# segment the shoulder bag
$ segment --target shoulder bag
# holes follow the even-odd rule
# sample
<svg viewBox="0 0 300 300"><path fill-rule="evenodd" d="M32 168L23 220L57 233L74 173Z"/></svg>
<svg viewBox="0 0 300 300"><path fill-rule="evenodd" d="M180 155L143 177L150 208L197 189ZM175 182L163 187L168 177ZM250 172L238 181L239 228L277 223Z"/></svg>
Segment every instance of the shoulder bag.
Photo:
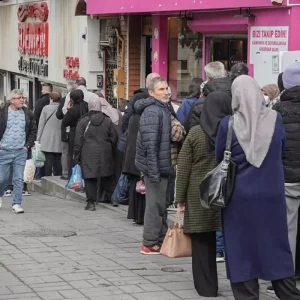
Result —
<svg viewBox="0 0 300 300"><path fill-rule="evenodd" d="M233 127L234 119L232 115L229 120L228 129L226 143L226 147L223 159L221 163L214 169L207 174L203 180L200 185L200 201L202 205L206 208L217 209L217 210L224 209L229 203L232 197L234 189L236 176L237 168L236 164L231 160L231 148L233 132Z"/></svg>

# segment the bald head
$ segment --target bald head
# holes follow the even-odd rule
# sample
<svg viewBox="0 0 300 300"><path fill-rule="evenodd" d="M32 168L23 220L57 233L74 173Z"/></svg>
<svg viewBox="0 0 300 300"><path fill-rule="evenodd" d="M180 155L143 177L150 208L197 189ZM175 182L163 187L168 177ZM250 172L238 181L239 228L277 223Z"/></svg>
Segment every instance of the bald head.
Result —
<svg viewBox="0 0 300 300"><path fill-rule="evenodd" d="M151 83L154 78L159 77L161 76L157 73L150 73L146 78L146 85L147 89L150 83Z"/></svg>

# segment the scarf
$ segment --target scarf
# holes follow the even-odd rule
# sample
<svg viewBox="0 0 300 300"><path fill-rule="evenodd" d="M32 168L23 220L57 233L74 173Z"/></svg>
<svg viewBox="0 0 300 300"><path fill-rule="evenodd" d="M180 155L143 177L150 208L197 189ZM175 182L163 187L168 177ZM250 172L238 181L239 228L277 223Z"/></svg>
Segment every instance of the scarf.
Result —
<svg viewBox="0 0 300 300"><path fill-rule="evenodd" d="M241 75L233 82L232 89L232 108L234 112L234 123L233 128L239 143L245 153L247 161L252 165L258 168L261 166L267 154L273 137L277 115L275 111L271 110L265 106L265 99L257 82L249 76L245 75Z"/></svg>
<svg viewBox="0 0 300 300"><path fill-rule="evenodd" d="M200 124L202 128L206 134L207 138L207 149L210 153L215 150L215 142L217 134L218 128L220 122L225 116L232 115L231 100L230 96L226 93L220 91L216 91L209 94L206 98L204 103L202 112L200 116Z"/></svg>

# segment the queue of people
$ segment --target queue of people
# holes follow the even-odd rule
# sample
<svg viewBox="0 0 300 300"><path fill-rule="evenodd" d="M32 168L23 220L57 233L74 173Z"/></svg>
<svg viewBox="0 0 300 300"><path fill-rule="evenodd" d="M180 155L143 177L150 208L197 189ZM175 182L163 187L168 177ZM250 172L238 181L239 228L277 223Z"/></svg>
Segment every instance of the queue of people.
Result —
<svg viewBox="0 0 300 300"><path fill-rule="evenodd" d="M236 63L228 75L222 62L212 62L205 66L205 81L199 78L193 79L189 89L189 95L177 110L171 102L171 92L166 80L153 72L146 77L146 88L136 91L123 115L109 104L100 93L87 91L85 78L80 78L71 86L65 99L48 84L43 85L43 94L33 114L26 108L22 91L12 90L9 105L0 106L0 205L11 174L14 188L12 210L17 213L24 213L22 206L23 176L25 164L35 141L39 142L46 158L45 167L38 172L38 176L59 176L63 179L70 178L73 166L77 164L81 166L87 200L85 210L95 211L97 202L110 202L121 174L126 177L129 200L128 219L132 219L135 224L143 225L143 239L140 252L145 255L159 255L168 228L167 219L168 207L175 202L179 210L184 213L184 232L192 237L192 266L195 289L201 297L218 297L217 262L225 260L227 273L235 300L259 299L259 279L271 281L273 285L267 290L275 293L279 299L300 299L300 293L293 278L295 274L296 247L300 190L300 140L299 136L300 120L300 63L296 62L284 70L278 79L278 85L270 85L260 88L256 81L248 75L248 67L242 63ZM204 177L223 160L230 120L233 120L233 133L231 147L231 158L237 167L234 191L228 206L221 211L206 208L200 204L199 186ZM139 182L144 182L146 193L142 193L135 188Z"/></svg>

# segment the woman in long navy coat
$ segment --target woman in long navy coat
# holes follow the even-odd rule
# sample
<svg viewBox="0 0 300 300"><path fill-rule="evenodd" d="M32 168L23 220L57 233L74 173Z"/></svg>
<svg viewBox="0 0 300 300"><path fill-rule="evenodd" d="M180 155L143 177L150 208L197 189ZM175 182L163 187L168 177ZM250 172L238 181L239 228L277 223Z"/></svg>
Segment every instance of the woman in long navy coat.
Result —
<svg viewBox="0 0 300 300"><path fill-rule="evenodd" d="M259 299L259 288L258 279L271 281L278 298L288 300L300 299L300 293L291 277L294 275L293 261L288 239L286 207L284 185L284 175L282 161L282 151L285 141L285 132L281 116L275 112L265 107L265 102L259 86L254 79L243 74L232 83L232 108L234 112L234 132L232 144L232 159L237 164L238 168L234 192L231 202L223 211L224 244L225 248L227 275L231 282L233 293L236 300L254 300ZM225 117L220 124L216 141L216 154L218 162L222 161L225 148L229 117Z"/></svg>

